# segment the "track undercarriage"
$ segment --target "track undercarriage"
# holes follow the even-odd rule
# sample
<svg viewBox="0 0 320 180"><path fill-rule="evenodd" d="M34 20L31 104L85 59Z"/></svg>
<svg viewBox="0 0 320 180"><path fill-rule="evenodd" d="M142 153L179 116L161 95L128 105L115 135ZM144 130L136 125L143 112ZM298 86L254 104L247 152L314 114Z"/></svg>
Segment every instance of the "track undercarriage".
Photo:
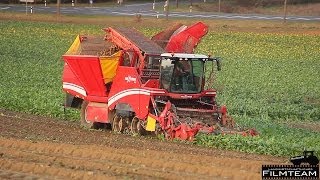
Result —
<svg viewBox="0 0 320 180"><path fill-rule="evenodd" d="M164 106L158 109L162 110L158 117L151 116L157 120L154 131L147 131L147 126L148 121L139 118L135 116L131 117L127 117L119 115L115 115L111 123L112 125L112 129L114 132L134 135L163 135L167 139L176 139L187 140L192 141L198 133L211 134L217 135L220 134L224 135L227 134L237 134L245 136L255 136L259 134L253 129L244 129L239 126L235 122L232 117L223 112L217 113L211 114L213 113L203 112L206 110L193 109L193 111L185 111L186 108L183 110L175 105L168 101L164 105ZM226 107L222 107L223 110Z"/></svg>

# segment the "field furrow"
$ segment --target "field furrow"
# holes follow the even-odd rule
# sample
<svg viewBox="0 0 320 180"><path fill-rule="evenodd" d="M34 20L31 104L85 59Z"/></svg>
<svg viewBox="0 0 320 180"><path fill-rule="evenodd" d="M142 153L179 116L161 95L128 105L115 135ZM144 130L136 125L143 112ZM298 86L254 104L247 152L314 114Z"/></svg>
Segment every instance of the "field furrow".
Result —
<svg viewBox="0 0 320 180"><path fill-rule="evenodd" d="M75 171L77 175L84 178L92 176L99 178L100 176L115 177L122 176L133 177L141 177L173 179L180 178L196 179L199 177L208 178L210 179L215 177L234 178L238 176L250 179L257 179L260 175L260 169L262 162L227 158L211 158L207 156L185 155L181 154L152 151L143 152L132 149L119 149L107 147L103 147L94 145L80 145L60 144L45 142L40 142L34 143L29 141L10 139L6 139L0 138L0 151L2 155L1 162L5 165L1 168L14 171L21 171L27 173L44 174L48 174L53 176L72 177L72 173L68 175L67 171ZM50 168L55 169L49 171ZM20 162L16 164L13 162ZM63 173L61 169L64 169Z"/></svg>

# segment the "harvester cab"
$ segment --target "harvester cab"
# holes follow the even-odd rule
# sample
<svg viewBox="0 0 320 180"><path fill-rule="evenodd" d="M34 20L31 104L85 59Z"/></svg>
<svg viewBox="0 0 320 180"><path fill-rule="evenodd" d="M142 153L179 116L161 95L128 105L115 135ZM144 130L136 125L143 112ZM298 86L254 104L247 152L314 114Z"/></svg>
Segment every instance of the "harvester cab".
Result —
<svg viewBox="0 0 320 180"><path fill-rule="evenodd" d="M160 88L166 90L171 93L184 94L201 93L204 89L205 79L206 81L205 72L205 67L206 63L215 61L219 71L220 69L220 58L211 58L205 55L197 54L173 53L161 53L160 84ZM210 64L212 68L214 64ZM212 70L211 72L208 74L212 74ZM208 79L211 77L207 77Z"/></svg>

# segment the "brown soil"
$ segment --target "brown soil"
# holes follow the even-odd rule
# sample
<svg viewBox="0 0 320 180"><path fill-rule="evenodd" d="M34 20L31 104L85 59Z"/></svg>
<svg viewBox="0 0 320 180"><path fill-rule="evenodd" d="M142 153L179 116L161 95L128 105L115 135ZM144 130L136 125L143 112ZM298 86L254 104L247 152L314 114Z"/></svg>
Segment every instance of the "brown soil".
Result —
<svg viewBox="0 0 320 180"><path fill-rule="evenodd" d="M32 179L50 179L55 178L68 179L72 178L79 179L122 179L126 178L151 179L220 179L224 178L229 179L261 179L260 170L262 164L274 164L285 163L286 159L282 158L219 150L211 148L198 147L189 143L165 141L150 137L133 137L122 134L115 134L109 131L81 129L78 125L78 123L8 111L4 110L0 110L0 179L21 179L25 178Z"/></svg>

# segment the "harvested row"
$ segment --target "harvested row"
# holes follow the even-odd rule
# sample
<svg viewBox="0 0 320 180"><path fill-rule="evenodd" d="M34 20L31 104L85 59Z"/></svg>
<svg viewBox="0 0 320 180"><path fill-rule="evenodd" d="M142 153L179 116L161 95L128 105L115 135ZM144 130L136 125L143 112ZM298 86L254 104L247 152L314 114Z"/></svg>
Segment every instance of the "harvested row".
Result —
<svg viewBox="0 0 320 180"><path fill-rule="evenodd" d="M203 179L210 179L219 177L228 178L258 179L260 176L260 169L262 162L236 159L213 158L206 156L189 155L152 151L137 151L133 149L119 149L102 146L90 145L76 145L41 142L34 143L24 140L8 139L0 138L0 151L2 155L0 161L1 169L13 171L17 171L39 175L46 175L65 178L94 178L127 177L136 178L141 177L173 179L181 178L196 179L200 177Z"/></svg>

